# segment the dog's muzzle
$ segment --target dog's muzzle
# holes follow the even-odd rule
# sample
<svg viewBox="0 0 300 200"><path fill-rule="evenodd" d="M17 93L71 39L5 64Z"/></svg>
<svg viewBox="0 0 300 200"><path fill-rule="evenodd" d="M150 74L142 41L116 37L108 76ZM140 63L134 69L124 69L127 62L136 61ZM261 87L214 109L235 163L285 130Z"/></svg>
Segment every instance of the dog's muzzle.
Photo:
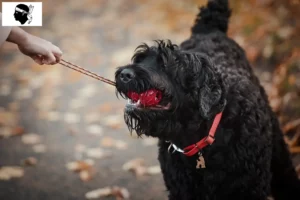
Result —
<svg viewBox="0 0 300 200"><path fill-rule="evenodd" d="M142 92L140 88L134 88L139 86L138 77L133 68L123 68L116 76L116 81L117 85L116 85L118 92L123 98L128 99L128 102L125 109L136 110L134 109L143 110L168 110L171 108L171 104L169 100L164 97L164 92L154 87L150 87Z"/></svg>

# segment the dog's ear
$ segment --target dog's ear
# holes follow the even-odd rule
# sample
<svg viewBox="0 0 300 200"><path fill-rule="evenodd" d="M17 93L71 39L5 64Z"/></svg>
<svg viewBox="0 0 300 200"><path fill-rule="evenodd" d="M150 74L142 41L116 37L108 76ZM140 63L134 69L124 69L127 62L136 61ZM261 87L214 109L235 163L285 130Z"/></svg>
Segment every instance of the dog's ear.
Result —
<svg viewBox="0 0 300 200"><path fill-rule="evenodd" d="M200 54L196 54L194 60L195 62L193 66L195 79L194 79L196 86L196 98L197 98L201 115L205 119L209 119L217 114L217 113L222 111L226 103L225 96L225 91L223 83L221 77L218 77L214 68L213 69L213 64L207 56Z"/></svg>

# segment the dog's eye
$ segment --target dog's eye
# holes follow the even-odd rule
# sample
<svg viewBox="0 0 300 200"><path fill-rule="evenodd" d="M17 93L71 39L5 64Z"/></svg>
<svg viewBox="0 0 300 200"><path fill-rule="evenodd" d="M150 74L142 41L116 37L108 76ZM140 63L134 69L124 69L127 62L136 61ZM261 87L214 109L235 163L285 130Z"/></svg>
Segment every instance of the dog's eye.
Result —
<svg viewBox="0 0 300 200"><path fill-rule="evenodd" d="M142 54L137 54L139 55L134 56L133 61L133 63L138 63L142 62L145 58L146 57Z"/></svg>

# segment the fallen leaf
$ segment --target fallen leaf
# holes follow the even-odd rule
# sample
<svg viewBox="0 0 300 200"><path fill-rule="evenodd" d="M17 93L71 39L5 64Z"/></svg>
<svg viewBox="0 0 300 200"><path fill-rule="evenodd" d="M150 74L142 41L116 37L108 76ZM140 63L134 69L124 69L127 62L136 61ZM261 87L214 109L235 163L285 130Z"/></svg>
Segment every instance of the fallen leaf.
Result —
<svg viewBox="0 0 300 200"><path fill-rule="evenodd" d="M126 188L122 187L114 186L112 189L112 195L114 195L115 196L117 200L126 199L128 199L130 197L130 193L129 192Z"/></svg>
<svg viewBox="0 0 300 200"><path fill-rule="evenodd" d="M137 158L132 160L131 160L125 163L122 167L122 169L126 171L130 171L134 172L136 176L153 175L157 174L161 174L161 170L160 166L157 165L148 167L145 166L145 160L141 158Z"/></svg>
<svg viewBox="0 0 300 200"><path fill-rule="evenodd" d="M79 173L79 177L82 181L86 182L92 179L92 171L94 163L94 161L90 159L88 159L81 161L81 160L73 162L70 162L66 164L66 168L71 171L78 173Z"/></svg>
<svg viewBox="0 0 300 200"><path fill-rule="evenodd" d="M99 122L101 118L101 117L100 113L96 112L98 113L94 112L90 112L92 113L87 113L89 114L85 115L85 122L89 124Z"/></svg>
<svg viewBox="0 0 300 200"><path fill-rule="evenodd" d="M103 124L110 127L114 129L119 129L123 123L124 121L124 119L122 115L111 115L106 117L102 120L102 122Z"/></svg>
<svg viewBox="0 0 300 200"><path fill-rule="evenodd" d="M296 128L300 125L300 118L298 119L297 119L287 123L288 124L284 125L283 130L284 133L286 133Z"/></svg>
<svg viewBox="0 0 300 200"><path fill-rule="evenodd" d="M75 151L80 152L84 152L86 150L86 146L82 144L77 144L75 147Z"/></svg>
<svg viewBox="0 0 300 200"><path fill-rule="evenodd" d="M290 147L290 152L293 154L299 154L300 152L300 147Z"/></svg>
<svg viewBox="0 0 300 200"><path fill-rule="evenodd" d="M84 171L80 171L79 175L80 179L84 182L86 182L92 179L92 175L90 171L88 170L82 170Z"/></svg>
<svg viewBox="0 0 300 200"><path fill-rule="evenodd" d="M0 137L7 138L11 137L12 136L13 136L11 128L7 127L1 127L0 130Z"/></svg>
<svg viewBox="0 0 300 200"><path fill-rule="evenodd" d="M71 124L74 123L78 123L80 120L80 116L78 114L72 113L66 113L64 116L65 123L66 122Z"/></svg>
<svg viewBox="0 0 300 200"><path fill-rule="evenodd" d="M290 144L290 147L293 147L297 145L297 144L300 140L299 141L300 137L300 128L298 128L298 130L295 135L291 138L290 142L289 146Z"/></svg>
<svg viewBox="0 0 300 200"><path fill-rule="evenodd" d="M123 150L128 148L128 144L125 142L121 140L116 140L110 137L105 137L100 141L100 145L102 145L104 147L113 147L117 149Z"/></svg>
<svg viewBox="0 0 300 200"><path fill-rule="evenodd" d="M296 77L294 75L290 75L288 78L288 81L290 85L295 85L296 81Z"/></svg>
<svg viewBox="0 0 300 200"><path fill-rule="evenodd" d="M22 168L18 166L4 166L0 168L0 180L9 180L13 178L19 178L23 176L24 175L24 171L23 168Z"/></svg>
<svg viewBox="0 0 300 200"><path fill-rule="evenodd" d="M89 192L85 194L85 197L88 199L97 199L99 198L108 196L112 194L112 188L110 187L104 187L106 188L97 189Z"/></svg>
<svg viewBox="0 0 300 200"><path fill-rule="evenodd" d="M28 166L35 166L37 163L37 159L33 157L29 157L25 159L22 161L22 163L23 165Z"/></svg>
<svg viewBox="0 0 300 200"><path fill-rule="evenodd" d="M102 104L99 108L99 112L102 113L107 113L111 111L112 111L113 108L112 107L110 103L106 103Z"/></svg>
<svg viewBox="0 0 300 200"><path fill-rule="evenodd" d="M89 148L91 149L87 149L86 152L87 156L93 158L98 158L98 159L110 157L112 156L112 153L108 151L104 151L103 149L99 148Z"/></svg>
<svg viewBox="0 0 300 200"><path fill-rule="evenodd" d="M16 136L22 135L24 132L24 128L19 126L14 128L6 127L1 127L0 130L0 137L7 138L11 137Z"/></svg>
<svg viewBox="0 0 300 200"><path fill-rule="evenodd" d="M270 58L272 55L274 51L274 48L272 44L267 44L263 49L262 56L263 54L264 58Z"/></svg>
<svg viewBox="0 0 300 200"><path fill-rule="evenodd" d="M17 127L15 127L12 131L13 135L15 136L24 134L25 131L23 127L19 126Z"/></svg>
<svg viewBox="0 0 300 200"><path fill-rule="evenodd" d="M136 167L137 166L144 166L145 164L145 160L142 158L135 158L137 159L133 159L125 163L122 168L123 170L128 171Z"/></svg>
<svg viewBox="0 0 300 200"><path fill-rule="evenodd" d="M116 140L115 143L115 145L114 145L117 149L124 150L128 148L128 144L125 142L121 140Z"/></svg>
<svg viewBox="0 0 300 200"><path fill-rule="evenodd" d="M97 125L89 125L87 128L87 132L92 135L101 136L103 135L103 128L101 126Z"/></svg>
<svg viewBox="0 0 300 200"><path fill-rule="evenodd" d="M25 144L31 145L36 144L40 142L40 136L36 134L33 133L29 133L29 134L22 135L22 142Z"/></svg>
<svg viewBox="0 0 300 200"><path fill-rule="evenodd" d="M282 39L286 39L290 37L292 34L294 30L294 28L290 27L284 27L280 28L277 32L278 36L282 38Z"/></svg>
<svg viewBox="0 0 300 200"><path fill-rule="evenodd" d="M252 63L253 62L257 59L260 53L258 48L257 48L253 46L249 46L246 51L247 57L249 61L250 62Z"/></svg>
<svg viewBox="0 0 300 200"><path fill-rule="evenodd" d="M0 112L0 125L6 126L10 126L12 127L17 125L18 121L18 115L14 112L6 111L5 109L1 109Z"/></svg>
<svg viewBox="0 0 300 200"><path fill-rule="evenodd" d="M73 109L78 109L84 107L86 105L86 101L82 99L78 98L76 99L72 99L70 102L70 108Z"/></svg>
<svg viewBox="0 0 300 200"><path fill-rule="evenodd" d="M102 145L104 147L113 147L114 145L114 139L110 137L107 136L105 137L100 141L100 145Z"/></svg>
<svg viewBox="0 0 300 200"><path fill-rule="evenodd" d="M156 165L157 166L152 166L148 167L146 171L148 171L146 173L150 175L161 174L161 170L160 166Z"/></svg>
<svg viewBox="0 0 300 200"><path fill-rule="evenodd" d="M38 144L36 145L35 145L32 147L34 152L37 153L42 153L46 152L46 146L43 144Z"/></svg>
<svg viewBox="0 0 300 200"><path fill-rule="evenodd" d="M112 186L114 187L106 187L91 191L87 193L86 193L85 197L88 199L98 199L102 197L115 196L117 200L126 199L127 199L130 197L130 193L129 192L126 188L117 186Z"/></svg>
<svg viewBox="0 0 300 200"><path fill-rule="evenodd" d="M280 98L272 98L270 101L270 105L272 108L274 112L275 112L279 111L282 101L282 99Z"/></svg>
<svg viewBox="0 0 300 200"><path fill-rule="evenodd" d="M146 171L145 163L144 159L140 158L136 158L136 159L131 160L125 163L122 167L122 169L126 171L130 171L134 172L137 176L140 176L145 175L147 170Z"/></svg>
<svg viewBox="0 0 300 200"><path fill-rule="evenodd" d="M70 162L66 164L66 168L71 171L75 172L79 172L83 171L88 170L94 165L94 161L90 159L86 159L88 160L80 161Z"/></svg>

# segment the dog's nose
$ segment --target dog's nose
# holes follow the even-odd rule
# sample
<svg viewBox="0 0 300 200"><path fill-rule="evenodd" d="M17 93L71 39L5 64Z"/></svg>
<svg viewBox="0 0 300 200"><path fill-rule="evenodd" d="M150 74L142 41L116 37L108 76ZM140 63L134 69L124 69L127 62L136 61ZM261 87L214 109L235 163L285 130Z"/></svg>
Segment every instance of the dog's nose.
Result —
<svg viewBox="0 0 300 200"><path fill-rule="evenodd" d="M125 68L127 69L123 69L120 74L120 78L122 82L127 83L131 81L135 76L135 74L133 70L131 69Z"/></svg>

